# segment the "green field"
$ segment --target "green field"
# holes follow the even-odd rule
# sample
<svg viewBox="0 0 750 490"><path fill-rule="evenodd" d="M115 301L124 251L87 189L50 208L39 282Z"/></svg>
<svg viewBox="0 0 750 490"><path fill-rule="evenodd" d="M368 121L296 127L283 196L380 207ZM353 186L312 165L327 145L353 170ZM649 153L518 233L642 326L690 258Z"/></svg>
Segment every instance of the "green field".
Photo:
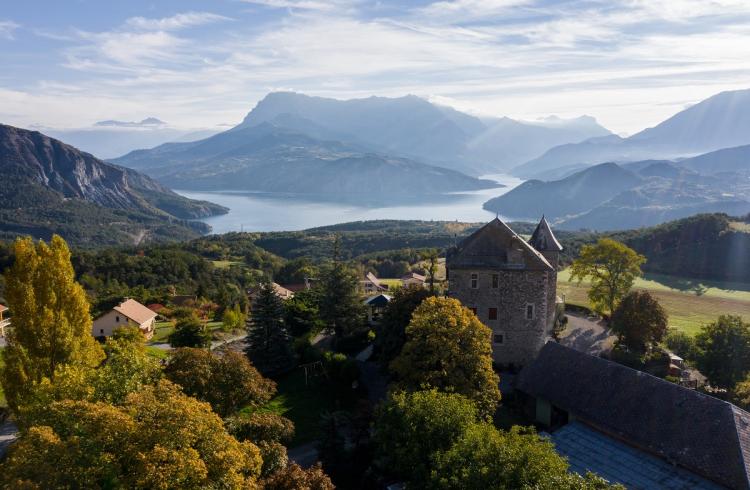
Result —
<svg viewBox="0 0 750 490"><path fill-rule="evenodd" d="M668 312L670 326L694 335L702 325L714 321L721 314L742 315L746 320L750 320L750 284L732 283L724 283L696 280L653 274L648 274L644 277L637 279L634 288L649 290ZM558 274L558 295L565 295L566 303L588 306L587 290L589 285L585 282L578 284L569 280L569 270L565 269Z"/></svg>

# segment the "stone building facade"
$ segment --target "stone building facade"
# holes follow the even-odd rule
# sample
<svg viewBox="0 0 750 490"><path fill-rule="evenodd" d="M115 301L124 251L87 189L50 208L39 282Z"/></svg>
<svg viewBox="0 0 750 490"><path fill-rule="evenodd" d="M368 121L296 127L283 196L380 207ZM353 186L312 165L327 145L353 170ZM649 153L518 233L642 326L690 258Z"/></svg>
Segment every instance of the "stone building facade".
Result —
<svg viewBox="0 0 750 490"><path fill-rule="evenodd" d="M459 300L474 312L480 320L492 330L493 355L495 363L502 366L524 366L534 359L551 334L557 313L557 301L556 288L558 258L562 248L543 217L528 243L497 217L448 251L446 261L446 273L449 284L448 295Z"/></svg>

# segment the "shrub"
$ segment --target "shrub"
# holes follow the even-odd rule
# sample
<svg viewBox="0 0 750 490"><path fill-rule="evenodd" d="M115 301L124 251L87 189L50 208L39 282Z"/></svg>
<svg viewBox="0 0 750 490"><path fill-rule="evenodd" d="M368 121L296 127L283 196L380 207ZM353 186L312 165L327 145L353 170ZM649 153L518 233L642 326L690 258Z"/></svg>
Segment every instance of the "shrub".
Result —
<svg viewBox="0 0 750 490"><path fill-rule="evenodd" d="M267 412L255 412L249 415L230 417L225 420L227 431L240 441L250 441L254 443L267 442L290 442L294 434L294 425L292 421L286 418L276 414Z"/></svg>

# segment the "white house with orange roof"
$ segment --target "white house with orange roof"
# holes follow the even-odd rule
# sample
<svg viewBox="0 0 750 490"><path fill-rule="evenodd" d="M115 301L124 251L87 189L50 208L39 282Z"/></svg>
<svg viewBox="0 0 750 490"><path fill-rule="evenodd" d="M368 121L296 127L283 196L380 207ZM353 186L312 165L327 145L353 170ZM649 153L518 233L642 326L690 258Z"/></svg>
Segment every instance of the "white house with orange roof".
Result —
<svg viewBox="0 0 750 490"><path fill-rule="evenodd" d="M10 326L10 319L4 319L3 317L4 313L8 311L8 309L5 305L1 304L0 305L0 337L5 337L5 329Z"/></svg>
<svg viewBox="0 0 750 490"><path fill-rule="evenodd" d="M138 302L132 299L125 299L123 302L116 306L110 311L95 319L93 323L92 334L96 337L110 337L116 328L131 326L138 327L148 339L153 336L157 313Z"/></svg>

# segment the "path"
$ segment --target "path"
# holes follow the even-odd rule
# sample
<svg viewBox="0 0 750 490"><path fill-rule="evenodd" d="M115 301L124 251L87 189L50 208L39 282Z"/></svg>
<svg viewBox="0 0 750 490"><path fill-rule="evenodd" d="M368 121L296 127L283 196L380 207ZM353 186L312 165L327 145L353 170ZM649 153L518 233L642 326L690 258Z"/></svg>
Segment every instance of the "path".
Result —
<svg viewBox="0 0 750 490"><path fill-rule="evenodd" d="M604 352L609 352L613 347L616 337L610 334L603 321L577 314L567 313L568 321L568 325L561 335L560 340L561 344L592 355L597 356Z"/></svg>
<svg viewBox="0 0 750 490"><path fill-rule="evenodd" d="M9 447L15 440L17 438L18 430L17 426L12 422L10 420L6 420L4 423L0 424L0 460L3 459Z"/></svg>
<svg viewBox="0 0 750 490"><path fill-rule="evenodd" d="M221 340L215 340L211 342L211 350L214 350L226 344L240 340L243 340L246 336L246 332L241 334L235 335L227 337ZM172 350L171 344L164 342L154 343L147 345L163 350Z"/></svg>

